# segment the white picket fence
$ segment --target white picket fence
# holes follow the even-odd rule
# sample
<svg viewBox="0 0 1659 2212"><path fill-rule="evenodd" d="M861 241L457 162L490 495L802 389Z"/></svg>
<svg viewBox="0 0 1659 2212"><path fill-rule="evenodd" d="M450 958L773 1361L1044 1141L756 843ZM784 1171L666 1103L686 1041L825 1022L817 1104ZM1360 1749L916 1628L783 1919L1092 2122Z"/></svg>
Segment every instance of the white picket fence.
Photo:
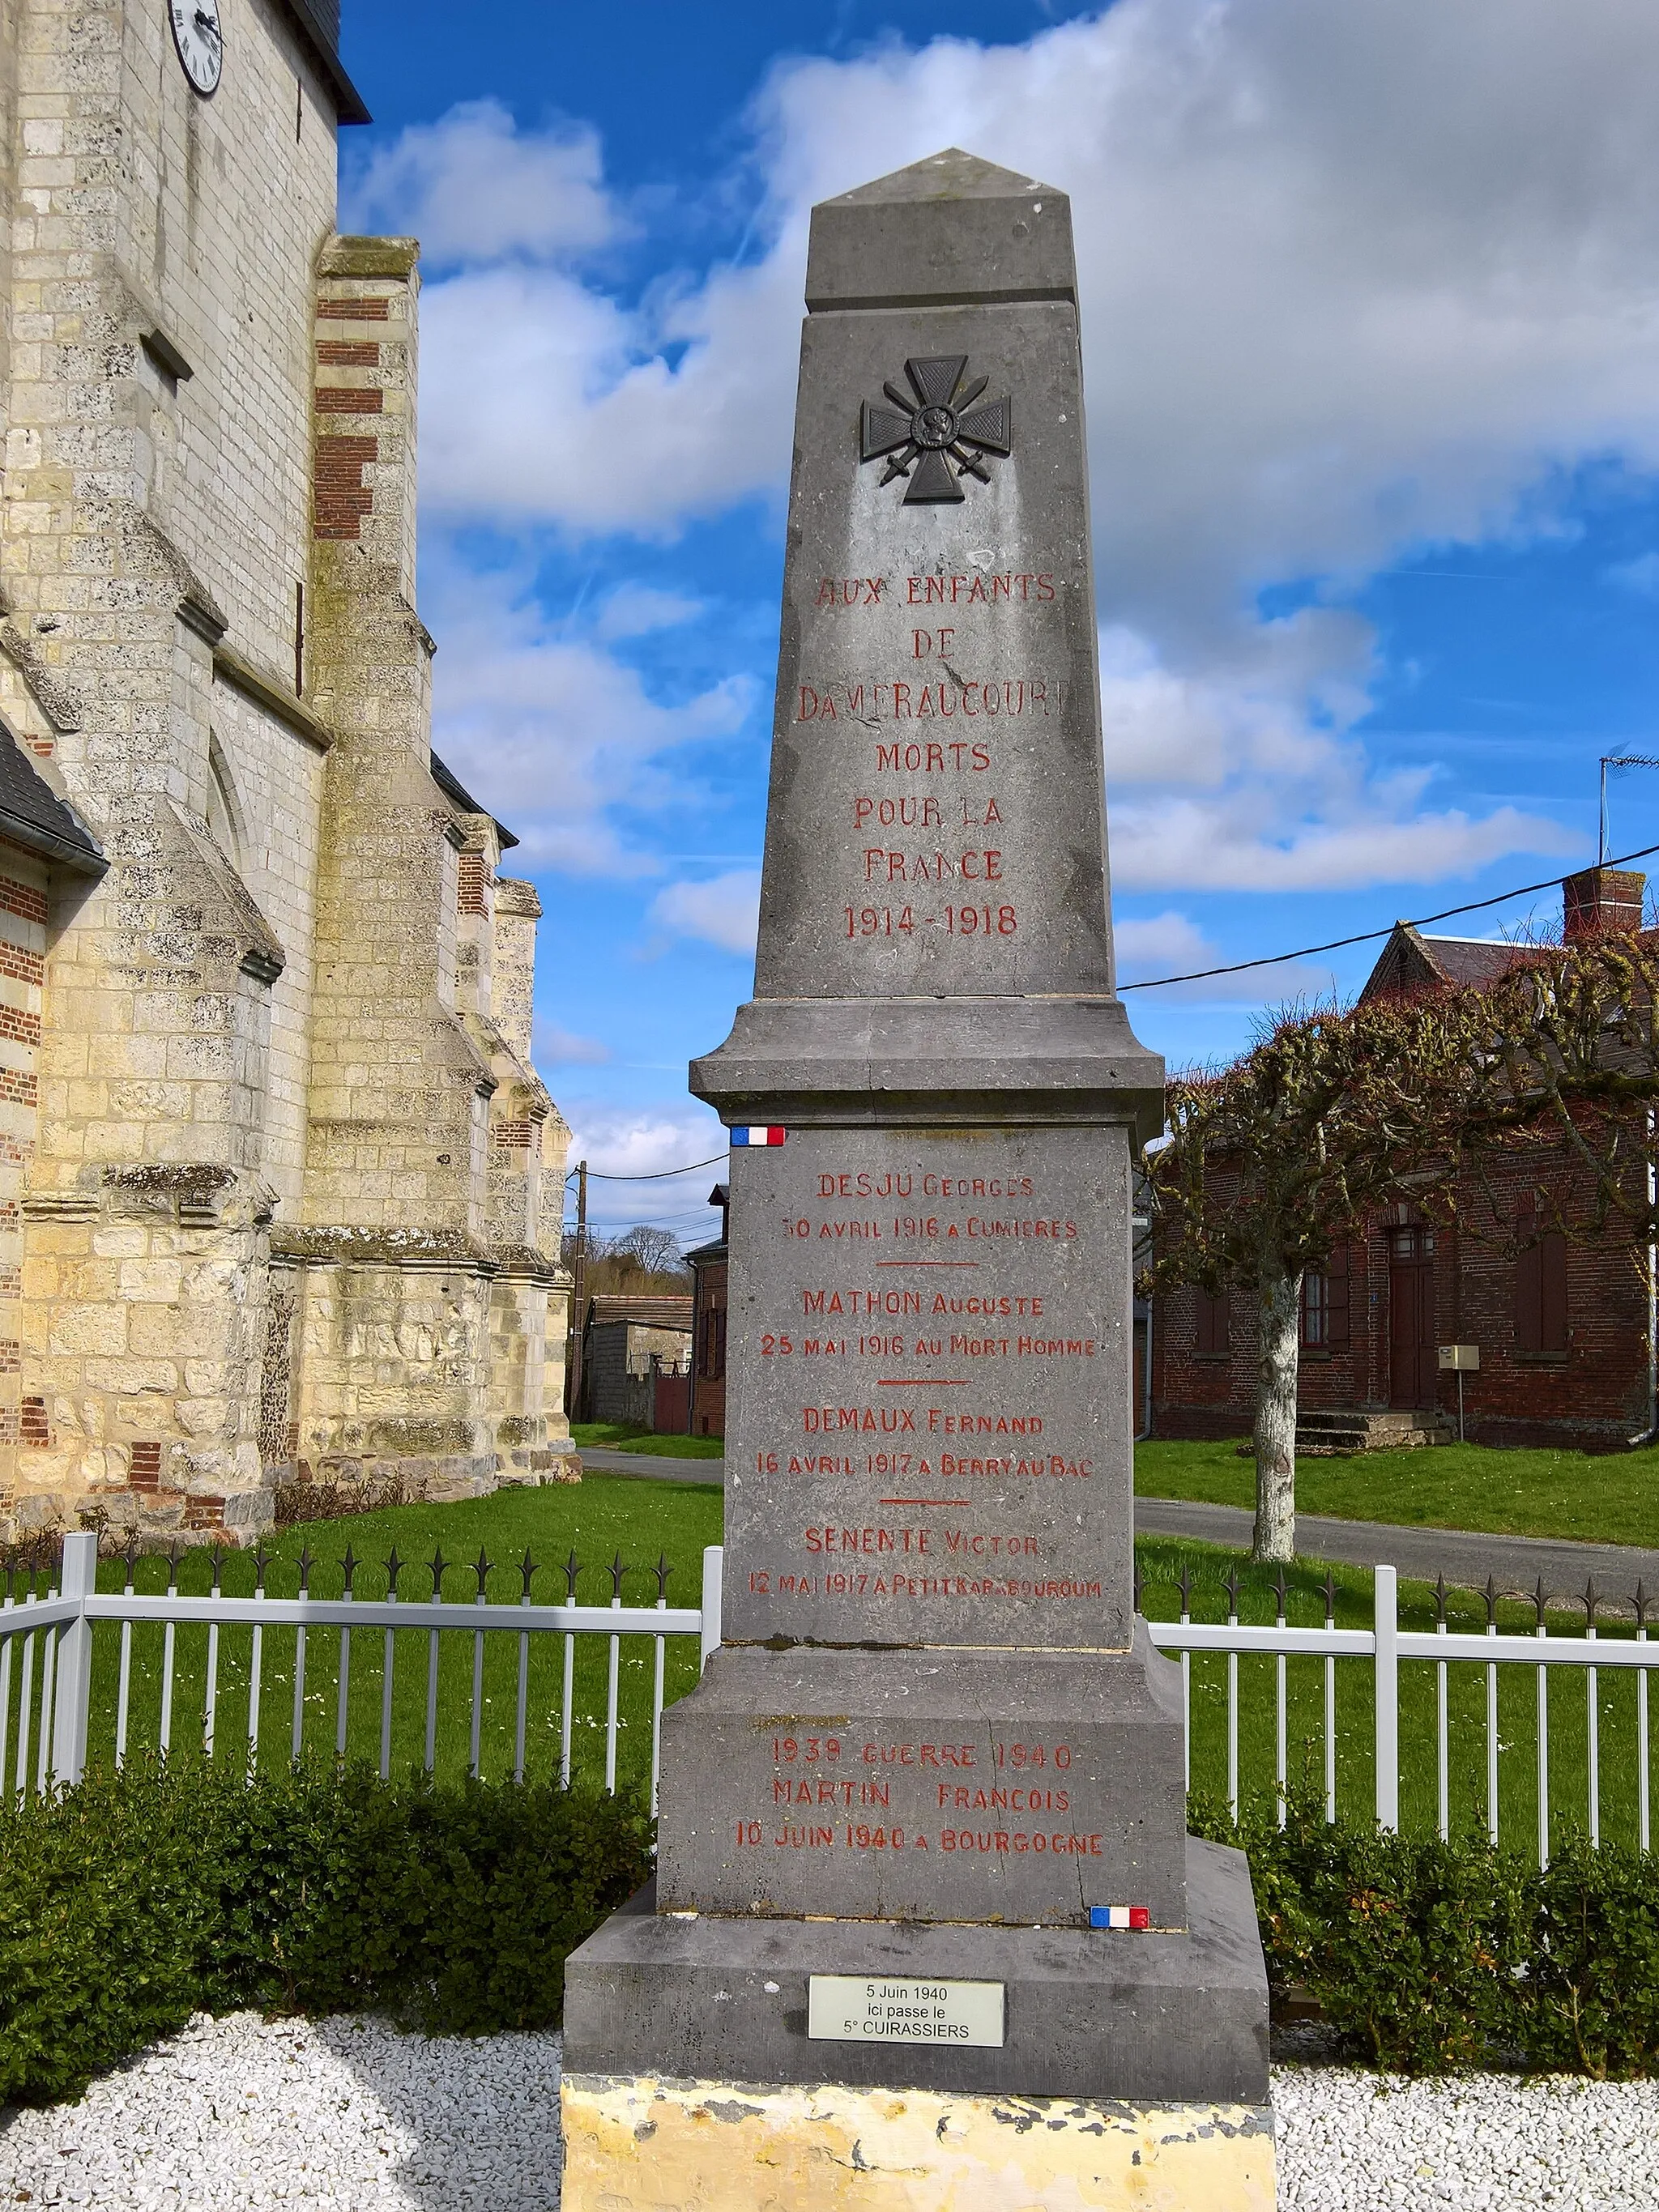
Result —
<svg viewBox="0 0 1659 2212"><path fill-rule="evenodd" d="M666 1639L697 1638L700 1667L720 1638L721 1548L703 1551L701 1604L696 1608L671 1608L663 1597L653 1606L548 1604L428 1600L269 1596L261 1588L246 1595L136 1592L130 1560L127 1587L118 1593L96 1591L97 1538L82 1532L64 1538L54 1589L0 1606L0 1779L7 1773L14 1663L20 1672L16 1733L9 1769L15 1792L73 1785L85 1772L92 1689L94 1631L106 1623L119 1626L120 1648L114 1755L118 1766L128 1756L135 1627L160 1623L164 1634L157 1748L173 1747L177 1638L179 1628L197 1624L208 1628L201 1747L211 1758L220 1730L219 1650L222 1632L239 1626L252 1630L246 1701L246 1746L250 1765L258 1757L266 1637L275 1629L295 1631L290 1753L297 1759L305 1740L307 1642L319 1633L336 1635L336 1755L346 1755L354 1638L380 1632L380 1773L390 1773L398 1638L426 1631L424 1767L434 1770L437 1747L441 1639L459 1635L473 1639L468 1772L480 1773L486 1638L507 1635L519 1639L514 1776L526 1775L532 1638L563 1638L560 1779L571 1778L576 1639L598 1636L608 1639L605 1788L616 1789L623 1638L648 1637L654 1653L650 1753L650 1808L656 1810Z"/></svg>
<svg viewBox="0 0 1659 2212"><path fill-rule="evenodd" d="M1583 1634L1552 1633L1540 1588L1535 1629L1529 1634L1500 1631L1491 1598L1484 1632L1454 1631L1445 1621L1443 1589L1437 1626L1426 1632L1401 1627L1396 1569L1379 1565L1374 1574L1373 1622L1369 1629L1338 1627L1328 1604L1326 1622L1301 1627L1285 1622L1281 1586L1279 1620L1268 1626L1241 1625L1235 1608L1223 1624L1193 1621L1184 1606L1179 1620L1149 1624L1156 1644L1181 1657L1191 1746L1191 1658L1196 1653L1226 1655L1227 1798L1236 1817L1240 1805L1238 1662L1251 1655L1274 1661L1274 1784L1282 1826L1288 1777L1287 1662L1297 1656L1319 1659L1323 1666L1323 1780L1327 1818L1335 1820L1337 1778L1336 1665L1339 1659L1370 1662L1374 1720L1375 1817L1380 1826L1399 1830L1401 1785L1401 1670L1402 1662L1429 1662L1435 1668L1434 1746L1439 1836L1451 1832L1449 1669L1462 1664L1481 1668L1485 1678L1486 1826L1491 1841L1499 1840L1499 1668L1529 1667L1534 1673L1536 1839L1540 1864L1550 1856L1552 1813L1550 1691L1551 1669L1575 1669L1583 1681L1586 1753L1581 1811L1590 1842L1600 1844L1601 1825L1602 1673L1632 1669L1635 1689L1632 1752L1638 1848L1648 1850L1651 1838L1649 1676L1659 1662L1659 1645L1649 1643L1644 1602L1634 1607L1634 1635L1610 1639L1600 1636L1592 1589Z"/></svg>
<svg viewBox="0 0 1659 2212"><path fill-rule="evenodd" d="M513 1774L526 1775L532 1638L562 1638L558 1727L560 1778L570 1779L578 1638L607 1638L604 1786L617 1787L623 1639L645 1638L653 1656L650 1717L650 1802L656 1808L666 1639L696 1638L699 1669L720 1642L721 1548L705 1549L698 1607L592 1605L533 1603L511 1602L354 1597L331 1598L224 1593L195 1595L135 1591L98 1591L96 1538L70 1534L48 1589L5 1599L0 1615L0 1784L21 1796L75 1784L86 1770L94 1632L119 1632L114 1759L125 1759L132 1711L134 1631L159 1625L163 1632L157 1747L167 1752L179 1738L174 1705L176 1637L184 1627L207 1627L198 1743L211 1757L226 1711L220 1687L219 1644L224 1630L251 1630L240 1744L250 1764L258 1756L265 1638L275 1630L293 1631L290 1755L299 1757L305 1740L307 1643L329 1635L336 1700L334 1751L346 1756L354 1656L367 1645L380 1689L380 1772L390 1772L398 1638L425 1631L424 1766L431 1771L438 1751L440 1648L443 1638L472 1638L467 1771L480 1773L487 1639L518 1638ZM1180 1658L1188 1702L1190 1762L1194 1659L1216 1654L1225 1659L1226 1796L1236 1814L1241 1798L1241 1662L1273 1662L1273 1789L1282 1817L1291 1773L1289 1665L1310 1660L1322 1663L1322 1761L1326 1815L1337 1817L1339 1662L1360 1663L1368 1675L1376 1821L1400 1827L1401 1667L1425 1661L1432 1666L1438 1833L1452 1826L1449 1679L1455 1668L1485 1672L1486 1828L1498 1840L1500 1668L1534 1669L1535 1833L1540 1862L1550 1856L1551 1804L1551 1674L1574 1669L1585 1698L1582 1797L1570 1808L1595 1843L1601 1838L1604 1675L1632 1669L1635 1696L1630 1757L1639 1848L1651 1844L1649 1676L1659 1660L1638 1601L1631 1635L1600 1636L1592 1591L1582 1633L1551 1626L1540 1594L1534 1632L1500 1629L1492 1601L1485 1632L1456 1631L1442 1617L1431 1632L1401 1627L1395 1570L1376 1568L1371 1626L1337 1626L1329 1595L1323 1624L1287 1623L1282 1585L1276 1621L1259 1626L1239 1621L1236 1582L1225 1621L1194 1620L1184 1589L1180 1619L1150 1622L1154 1644Z"/></svg>

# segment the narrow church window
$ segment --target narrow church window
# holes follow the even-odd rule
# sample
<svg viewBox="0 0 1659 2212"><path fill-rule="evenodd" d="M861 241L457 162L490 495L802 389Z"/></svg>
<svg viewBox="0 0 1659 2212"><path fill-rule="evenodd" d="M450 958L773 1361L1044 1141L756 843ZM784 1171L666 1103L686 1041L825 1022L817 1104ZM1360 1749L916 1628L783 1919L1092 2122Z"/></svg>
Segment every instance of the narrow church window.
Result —
<svg viewBox="0 0 1659 2212"><path fill-rule="evenodd" d="M303 80L296 76L295 135L295 143L301 143L303 111Z"/></svg>
<svg viewBox="0 0 1659 2212"><path fill-rule="evenodd" d="M242 866L240 811L228 768L216 736L210 732L206 816L210 833L226 859L240 871Z"/></svg>
<svg viewBox="0 0 1659 2212"><path fill-rule="evenodd" d="M295 586L295 609L294 685L296 696L303 696L304 653L304 586L302 580L296 580Z"/></svg>

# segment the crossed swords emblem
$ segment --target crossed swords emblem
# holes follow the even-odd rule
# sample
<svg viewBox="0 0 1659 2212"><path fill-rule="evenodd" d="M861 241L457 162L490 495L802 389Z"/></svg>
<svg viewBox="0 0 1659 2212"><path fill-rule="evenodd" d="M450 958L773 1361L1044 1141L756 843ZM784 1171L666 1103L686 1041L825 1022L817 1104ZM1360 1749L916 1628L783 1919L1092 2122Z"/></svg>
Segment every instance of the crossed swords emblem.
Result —
<svg viewBox="0 0 1659 2212"><path fill-rule="evenodd" d="M967 356L908 359L904 369L915 397L890 380L883 385L890 406L865 401L861 406L860 462L887 457L880 484L907 477L904 504L957 502L965 498L960 478L969 474L988 483L987 454L1006 457L1012 453L1011 398L981 399L990 380L983 375L964 385Z"/></svg>

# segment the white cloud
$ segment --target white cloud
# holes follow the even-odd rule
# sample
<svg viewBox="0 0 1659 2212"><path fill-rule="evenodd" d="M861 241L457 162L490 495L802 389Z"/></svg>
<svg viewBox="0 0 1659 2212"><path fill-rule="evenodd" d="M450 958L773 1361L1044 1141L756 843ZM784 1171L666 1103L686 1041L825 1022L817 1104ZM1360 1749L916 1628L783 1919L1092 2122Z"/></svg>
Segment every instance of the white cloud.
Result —
<svg viewBox="0 0 1659 2212"><path fill-rule="evenodd" d="M608 1212L619 1215L634 1206L630 1219L647 1218L647 1206L681 1212L696 1185L666 1178L665 1172L715 1157L714 1175L726 1151L726 1133L710 1110L689 1103L678 1109L653 1108L634 1109L580 1101L564 1103L562 1109L572 1127L571 1163L585 1158L592 1172L610 1176L665 1177L647 1198L648 1184L625 1196L622 1192L591 1193L591 1203L602 1196Z"/></svg>
<svg viewBox="0 0 1659 2212"><path fill-rule="evenodd" d="M738 869L704 881L682 881L667 885L655 896L648 919L678 935L701 939L735 954L754 953L758 926L761 878L758 870Z"/></svg>
<svg viewBox="0 0 1659 2212"><path fill-rule="evenodd" d="M1118 805L1112 820L1111 860L1114 880L1122 889L1149 890L1200 885L1206 890L1305 891L1394 883L1430 883L1473 872L1512 852L1569 854L1579 841L1557 825L1507 805L1476 820L1456 810L1389 816L1386 787L1381 808L1355 807L1348 818L1299 820L1286 829L1268 793L1240 791L1216 802L1159 796Z"/></svg>
<svg viewBox="0 0 1659 2212"><path fill-rule="evenodd" d="M811 204L954 142L1068 191L1073 199L1085 344L1115 869L1126 883L1308 889L1462 872L1510 852L1565 850L1560 833L1510 807L1476 818L1429 808L1425 787L1377 781L1353 735L1377 672L1366 625L1327 605L1278 623L1257 616L1263 586L1313 576L1334 592L1436 542L1526 538L1562 527L1561 490L1583 460L1659 468L1659 299L1650 273L1659 219L1659 13L1602 0L1123 0L1100 15L994 49L958 39L778 64L752 108L758 260L665 278L631 305L572 272L571 256L621 223L591 140L576 132L510 135L501 111L471 107L404 137L372 164L362 190L377 210L429 209L463 268L428 285L423 305L423 492L440 518L662 538L750 496L779 497L787 465L807 212ZM634 727L657 714L610 667L604 679ZM544 165L545 216L528 214L520 161ZM608 769L574 734L571 752L596 792ZM629 739L613 758L624 777L653 747Z"/></svg>
<svg viewBox="0 0 1659 2212"><path fill-rule="evenodd" d="M452 769L522 840L522 863L557 866L577 874L649 875L662 863L617 827L611 811L620 799L646 816L684 812L693 794L676 754L688 746L736 732L748 709L753 687L746 676L730 676L676 705L653 700L638 672L613 657L592 639L548 623L525 595L520 577L465 575L441 565L430 603L441 647L434 665L434 744Z"/></svg>
<svg viewBox="0 0 1659 2212"><path fill-rule="evenodd" d="M410 125L360 164L349 164L344 179L343 222L368 231L390 228L417 235L429 263L489 260L516 252L538 255L587 250L610 241L623 227L602 182L599 138L590 126L565 125L520 134L507 107L493 99L459 104L434 124Z"/></svg>
<svg viewBox="0 0 1659 2212"><path fill-rule="evenodd" d="M1205 969L1227 965L1225 956L1188 916L1171 908L1154 916L1115 919L1114 935L1121 983L1137 984L1170 975L1197 975ZM1299 960L1165 986L1165 997L1191 1001L1258 1004L1329 994L1334 981L1330 971Z"/></svg>
<svg viewBox="0 0 1659 2212"><path fill-rule="evenodd" d="M626 583L612 592L600 611L595 624L596 635L605 642L645 635L686 623L702 611L702 602L693 598L635 583Z"/></svg>
<svg viewBox="0 0 1659 2212"><path fill-rule="evenodd" d="M599 1040L586 1037L538 1018L533 1025L532 1059L538 1066L605 1064L612 1059L611 1048Z"/></svg>

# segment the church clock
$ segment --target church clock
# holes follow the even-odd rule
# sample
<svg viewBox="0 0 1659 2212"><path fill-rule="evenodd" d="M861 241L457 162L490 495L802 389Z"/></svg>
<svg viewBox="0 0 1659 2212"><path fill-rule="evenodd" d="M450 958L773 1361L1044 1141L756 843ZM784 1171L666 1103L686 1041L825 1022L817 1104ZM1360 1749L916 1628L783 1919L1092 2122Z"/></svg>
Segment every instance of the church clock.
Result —
<svg viewBox="0 0 1659 2212"><path fill-rule="evenodd" d="M219 84L223 62L223 37L220 21L219 0L167 0L175 49L188 81L198 94L210 98Z"/></svg>

